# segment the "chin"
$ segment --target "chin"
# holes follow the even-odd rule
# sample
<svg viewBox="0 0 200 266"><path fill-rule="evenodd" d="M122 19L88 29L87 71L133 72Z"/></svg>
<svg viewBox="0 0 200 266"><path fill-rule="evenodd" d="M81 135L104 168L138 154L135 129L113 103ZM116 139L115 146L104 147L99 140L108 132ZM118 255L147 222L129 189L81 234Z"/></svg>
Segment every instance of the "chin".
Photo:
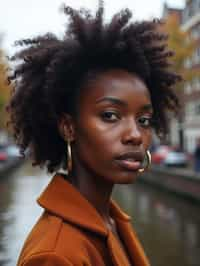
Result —
<svg viewBox="0 0 200 266"><path fill-rule="evenodd" d="M128 174L126 173L123 174L123 172L119 178L115 178L117 179L114 181L118 181L114 183L119 184L131 184L135 182L139 176L139 173L137 172L131 172L131 173L129 172Z"/></svg>

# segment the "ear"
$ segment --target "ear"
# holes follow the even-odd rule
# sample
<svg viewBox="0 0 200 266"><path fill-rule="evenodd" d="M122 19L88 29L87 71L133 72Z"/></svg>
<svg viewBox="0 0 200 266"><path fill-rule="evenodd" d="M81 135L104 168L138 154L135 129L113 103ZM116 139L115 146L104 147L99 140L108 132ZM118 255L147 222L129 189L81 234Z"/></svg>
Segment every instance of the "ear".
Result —
<svg viewBox="0 0 200 266"><path fill-rule="evenodd" d="M74 121L71 115L67 114L63 114L65 115L62 115L58 122L58 127L61 137L65 140L74 141L75 137L75 128Z"/></svg>

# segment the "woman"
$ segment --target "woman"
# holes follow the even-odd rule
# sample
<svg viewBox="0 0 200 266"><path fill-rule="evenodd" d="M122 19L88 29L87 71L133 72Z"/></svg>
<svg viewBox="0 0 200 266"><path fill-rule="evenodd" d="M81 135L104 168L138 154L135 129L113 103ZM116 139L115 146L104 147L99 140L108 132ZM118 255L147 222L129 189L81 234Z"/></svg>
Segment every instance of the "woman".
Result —
<svg viewBox="0 0 200 266"><path fill-rule="evenodd" d="M145 170L150 165L150 154L148 150L153 128L158 135L167 133L167 110L175 111L178 101L172 90L174 84L180 80L179 76L169 70L169 59L173 53L167 50L166 36L158 31L160 21L150 21L138 23L130 22L131 14L130 9L123 10L114 16L110 23L105 24L103 20L103 5L101 1L98 10L94 18L88 10L75 10L69 7L62 7L70 19L64 38L60 39L51 34L21 41L18 44L27 46L14 56L16 68L12 79L16 82L16 87L8 108L16 140L21 148L22 154L29 147L35 165L45 166L50 173L55 173L53 179L39 198L38 203L44 208L44 212L28 236L18 261L18 266L49 265L63 266L72 265L118 265L123 266L128 265L145 266L150 265L130 223L130 219L110 197L115 184L130 184L134 182L139 173ZM62 170L66 170L67 174L63 174Z"/></svg>

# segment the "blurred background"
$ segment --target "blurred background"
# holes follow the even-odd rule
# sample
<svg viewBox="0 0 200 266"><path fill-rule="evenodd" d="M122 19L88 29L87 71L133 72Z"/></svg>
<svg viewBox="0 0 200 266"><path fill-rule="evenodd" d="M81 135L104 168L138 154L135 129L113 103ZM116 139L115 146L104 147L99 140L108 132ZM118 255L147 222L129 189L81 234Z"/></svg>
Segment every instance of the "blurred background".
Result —
<svg viewBox="0 0 200 266"><path fill-rule="evenodd" d="M181 110L176 119L169 112L170 129L166 141L160 141L155 135L151 146L152 160L152 169L139 178L135 184L127 186L117 187L114 192L114 196L133 218L133 224L144 246L146 252L153 266L200 266L200 213L199 209L200 203L200 0L174 0L168 1L156 0L149 2L142 0L138 1L128 0L119 1L105 0L106 20L121 8L128 7L133 11L133 18L138 21L155 17L165 19L165 24L160 28L169 34L169 45L176 53L174 57L174 69L183 75L184 81L175 88L177 94L181 101ZM6 125L8 118L5 110L12 88L7 82L7 72L10 66L7 58L11 56L18 50L14 45L15 40L31 37L51 31L61 37L64 31L65 17L59 11L61 4L65 3L77 7L83 6L95 10L97 6L97 1L91 0L59 0L49 1L29 0L5 1L1 2L0 15L0 266L14 266L25 238L30 229L42 211L36 203L36 199L50 180L51 176L47 175L45 171L37 167L33 168L28 158L28 151L24 159L20 156L18 148L15 144L10 130Z"/></svg>

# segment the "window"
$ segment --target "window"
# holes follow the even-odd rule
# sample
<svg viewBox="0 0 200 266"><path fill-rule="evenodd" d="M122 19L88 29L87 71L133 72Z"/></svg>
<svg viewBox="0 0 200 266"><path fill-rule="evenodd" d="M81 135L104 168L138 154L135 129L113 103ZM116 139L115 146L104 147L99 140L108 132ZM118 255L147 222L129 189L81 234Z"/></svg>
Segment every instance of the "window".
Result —
<svg viewBox="0 0 200 266"><path fill-rule="evenodd" d="M200 102L196 102L195 107L195 115L200 116Z"/></svg>
<svg viewBox="0 0 200 266"><path fill-rule="evenodd" d="M194 86L194 90L199 91L200 89L200 78L198 77L194 79L193 82Z"/></svg>
<svg viewBox="0 0 200 266"><path fill-rule="evenodd" d="M188 103L187 102L185 109L186 119L191 120L194 115L195 112L194 103L192 102Z"/></svg>
<svg viewBox="0 0 200 266"><path fill-rule="evenodd" d="M191 31L192 38L196 40L199 39L200 39L200 23L199 25L195 25L193 29Z"/></svg>
<svg viewBox="0 0 200 266"><path fill-rule="evenodd" d="M185 83L185 85L184 90L186 94L190 94L192 92L192 88L189 82Z"/></svg>
<svg viewBox="0 0 200 266"><path fill-rule="evenodd" d="M185 94L189 94L195 91L199 91L200 89L200 77L197 77L195 78L191 81L190 82L186 82L184 86L184 90Z"/></svg>
<svg viewBox="0 0 200 266"><path fill-rule="evenodd" d="M200 121L200 101L198 100L199 101L190 102L186 104L185 109L185 119L187 123L187 121L189 122L193 121L196 122Z"/></svg>
<svg viewBox="0 0 200 266"><path fill-rule="evenodd" d="M200 62L200 47L198 47L195 51L193 57L193 63L195 64L199 64Z"/></svg>
<svg viewBox="0 0 200 266"><path fill-rule="evenodd" d="M184 64L185 68L191 68L192 66L192 60L188 58L184 61Z"/></svg>

